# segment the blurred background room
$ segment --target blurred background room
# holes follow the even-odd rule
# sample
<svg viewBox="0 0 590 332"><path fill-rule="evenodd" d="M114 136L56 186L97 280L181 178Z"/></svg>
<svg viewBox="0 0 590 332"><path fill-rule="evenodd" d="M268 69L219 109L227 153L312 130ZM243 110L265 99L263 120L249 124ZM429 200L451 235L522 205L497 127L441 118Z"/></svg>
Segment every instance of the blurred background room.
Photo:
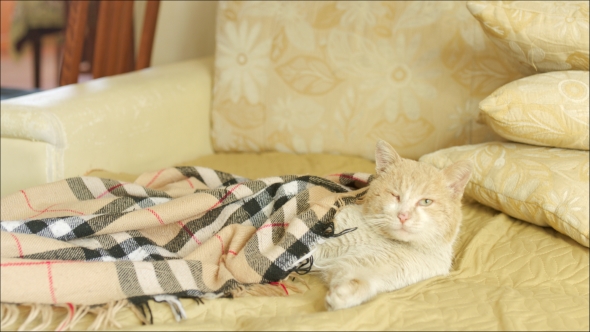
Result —
<svg viewBox="0 0 590 332"><path fill-rule="evenodd" d="M1 0L1 98L5 99L22 95L37 91L55 88L66 83L60 83L65 49L70 46L65 42L68 23L75 29L80 29L71 23L76 21L71 17L78 15L72 8L72 4L86 2L82 50L78 68L77 82L81 82L104 76L116 74L103 71L97 74L97 66L95 62L97 39L102 39L103 45L108 45L100 57L115 58L108 53L124 49L133 52L126 55L126 65L120 69L118 73L135 70L148 2L156 3L155 29L152 33L153 42L148 65L155 66L214 54L214 49L216 1L65 1L53 0L31 1L13 1ZM112 30L102 34L96 32L100 29L101 14L102 22ZM111 47L116 43L129 45L125 47ZM120 29L121 24L129 24L129 29ZM127 30L130 36L123 36Z"/></svg>

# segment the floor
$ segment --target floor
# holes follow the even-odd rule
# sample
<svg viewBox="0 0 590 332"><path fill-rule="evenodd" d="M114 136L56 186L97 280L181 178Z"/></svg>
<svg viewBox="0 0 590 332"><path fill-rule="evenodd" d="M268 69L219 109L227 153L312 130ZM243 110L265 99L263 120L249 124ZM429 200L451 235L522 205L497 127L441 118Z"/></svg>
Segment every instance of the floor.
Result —
<svg viewBox="0 0 590 332"><path fill-rule="evenodd" d="M24 51L20 55L16 56L6 49L0 52L1 79L0 84L1 89L0 98L3 100L34 92L55 88L59 86L59 69L60 63L59 40L57 36L46 36L42 42L42 47L40 71L40 89L34 88L34 70L33 53L31 47L25 47ZM81 73L78 78L78 82L84 82L92 79L92 74L88 73Z"/></svg>
<svg viewBox="0 0 590 332"><path fill-rule="evenodd" d="M27 90L34 89L34 69L32 48L27 46L22 54L17 58L7 50L0 51L0 67L1 65L0 85L2 88L23 89ZM58 44L57 37L50 36L43 39L42 44L40 81L40 89L44 90L57 87L59 78L58 71L59 62L58 61Z"/></svg>

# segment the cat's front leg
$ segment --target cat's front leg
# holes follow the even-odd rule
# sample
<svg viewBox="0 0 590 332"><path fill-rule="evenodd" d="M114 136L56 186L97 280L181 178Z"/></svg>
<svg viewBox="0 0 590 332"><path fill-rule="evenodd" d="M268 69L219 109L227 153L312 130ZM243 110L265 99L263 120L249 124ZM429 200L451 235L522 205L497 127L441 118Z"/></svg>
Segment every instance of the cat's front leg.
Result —
<svg viewBox="0 0 590 332"><path fill-rule="evenodd" d="M353 307L358 305L372 298L376 294L372 288L368 280L360 278L345 278L337 281L334 280L330 283L329 290L326 296L325 301L326 308L331 311Z"/></svg>
<svg viewBox="0 0 590 332"><path fill-rule="evenodd" d="M359 205L353 204L351 205L347 205L342 208L335 216L334 222L335 224L335 233L339 233L348 228L354 227L358 226L363 217L362 216L362 207Z"/></svg>

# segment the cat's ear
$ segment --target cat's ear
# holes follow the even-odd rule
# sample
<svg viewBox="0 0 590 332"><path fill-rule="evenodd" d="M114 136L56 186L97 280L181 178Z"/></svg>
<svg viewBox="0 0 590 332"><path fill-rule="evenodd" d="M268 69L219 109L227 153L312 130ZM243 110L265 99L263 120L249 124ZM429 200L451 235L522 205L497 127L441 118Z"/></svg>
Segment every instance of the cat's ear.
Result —
<svg viewBox="0 0 590 332"><path fill-rule="evenodd" d="M376 170L377 174L381 174L386 168L392 165L401 161L401 158L390 144L383 140L379 140L377 143L375 153Z"/></svg>
<svg viewBox="0 0 590 332"><path fill-rule="evenodd" d="M448 185L452 192L453 198L460 198L464 191L466 184L468 183L472 173L472 165L470 161L466 160L461 160L445 168L443 172L447 180Z"/></svg>

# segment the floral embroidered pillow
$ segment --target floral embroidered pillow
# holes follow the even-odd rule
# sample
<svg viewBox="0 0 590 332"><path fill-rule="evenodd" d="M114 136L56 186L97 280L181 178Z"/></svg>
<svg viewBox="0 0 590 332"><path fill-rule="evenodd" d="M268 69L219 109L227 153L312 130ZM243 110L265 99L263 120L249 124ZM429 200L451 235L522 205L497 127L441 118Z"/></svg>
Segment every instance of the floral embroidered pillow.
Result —
<svg viewBox="0 0 590 332"><path fill-rule="evenodd" d="M566 70L589 70L589 1L468 1L467 8L480 23L484 31L496 45L510 55L512 59L520 64L520 68L524 74L528 75L539 72Z"/></svg>
<svg viewBox="0 0 590 332"><path fill-rule="evenodd" d="M478 104L481 110L480 116L496 133L505 138L512 141L544 146L589 150L589 119L590 115L589 106L589 71L562 71L534 75L523 78L507 84L497 90Z"/></svg>
<svg viewBox="0 0 590 332"><path fill-rule="evenodd" d="M427 162L439 168L445 167L459 160L472 160L474 167L472 177L466 188L465 193L481 203L501 211L513 217L544 227L549 226L573 239L584 246L589 247L589 151L542 147L513 143L489 142L476 145L454 147L438 151L421 157L420 161Z"/></svg>

